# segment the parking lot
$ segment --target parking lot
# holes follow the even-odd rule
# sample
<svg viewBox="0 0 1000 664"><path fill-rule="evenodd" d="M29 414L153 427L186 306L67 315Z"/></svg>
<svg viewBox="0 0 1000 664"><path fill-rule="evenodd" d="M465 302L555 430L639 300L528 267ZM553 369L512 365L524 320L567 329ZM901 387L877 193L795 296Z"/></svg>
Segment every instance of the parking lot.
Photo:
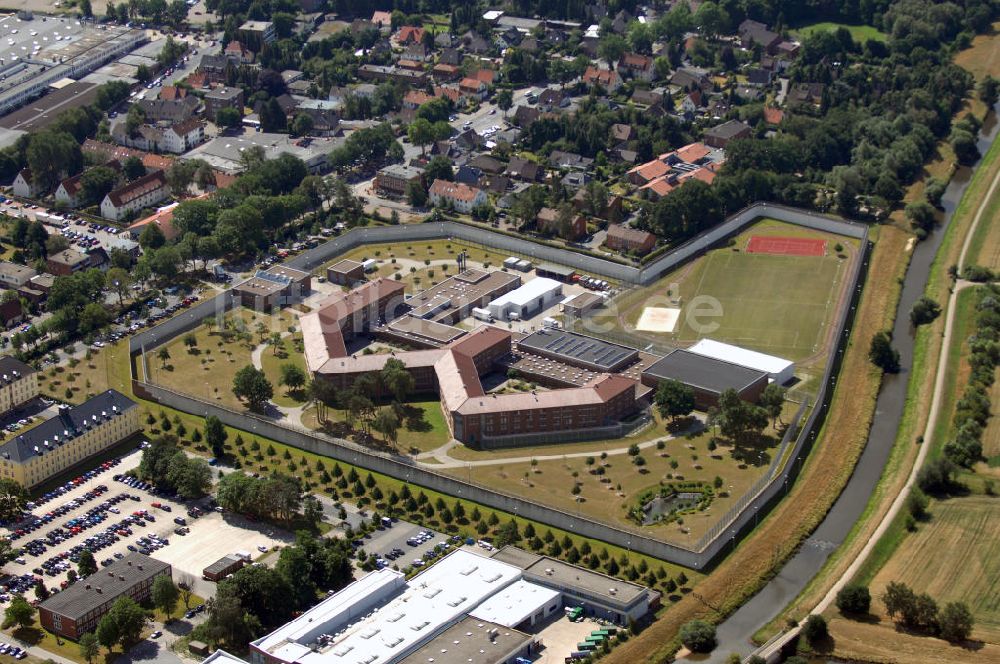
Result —
<svg viewBox="0 0 1000 664"><path fill-rule="evenodd" d="M391 567L395 565L401 569L411 565L421 567L425 565L425 556L431 555L440 544L445 551L449 551L455 546L460 544L447 535L441 534L405 521L394 521L392 526L377 530L361 541L365 553L382 557L386 562L384 566ZM398 552L394 556L393 551Z"/></svg>
<svg viewBox="0 0 1000 664"><path fill-rule="evenodd" d="M91 550L99 567L109 564L129 551L141 551L174 566L174 580L184 579L192 583L195 593L203 597L214 596L215 585L201 578L202 570L211 563L225 555L245 550L258 557L262 551L292 541L292 536L265 524L253 523L235 515L213 511L206 498L193 503L154 494L151 489L134 482L130 485L122 474L138 465L142 454L135 450L63 486L51 498L38 500L31 505L30 518L4 527L3 532L11 536L15 546L24 549L21 557L4 568L13 577L7 589L12 592L30 592L39 578L51 591L63 587L70 569L76 569L80 552L85 548ZM201 517L191 510L192 506L201 508Z"/></svg>

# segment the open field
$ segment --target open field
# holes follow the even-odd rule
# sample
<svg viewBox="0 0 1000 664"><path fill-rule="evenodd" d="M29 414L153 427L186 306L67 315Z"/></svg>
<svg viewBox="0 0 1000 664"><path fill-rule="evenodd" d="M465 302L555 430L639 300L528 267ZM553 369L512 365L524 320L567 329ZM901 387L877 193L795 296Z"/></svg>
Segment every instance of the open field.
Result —
<svg viewBox="0 0 1000 664"><path fill-rule="evenodd" d="M426 401L408 401L406 406L411 416L403 422L398 433L397 445L400 452L425 452L438 448L449 441L450 435L439 401L431 399ZM326 418L326 429L335 431L338 423L344 423L346 419L345 411L327 407ZM302 424L311 429L319 430L324 428L318 420L315 408L310 405L303 413Z"/></svg>
<svg viewBox="0 0 1000 664"><path fill-rule="evenodd" d="M907 537L894 555L875 577L871 587L873 597L880 596L890 581L902 581L919 593L928 592L941 606L950 601L964 601L976 617L974 637L995 644L1000 642L1000 557L996 556L996 542L1000 540L1000 521L997 517L1000 498L974 495L935 502L931 508L932 520L919 526L917 532ZM871 610L885 620L884 605L876 600Z"/></svg>
<svg viewBox="0 0 1000 664"><path fill-rule="evenodd" d="M888 36L873 26L861 25L852 25L834 22L819 22L813 24L802 26L793 30L792 33L800 38L804 38L816 32L832 32L842 27L847 29L855 41L862 43L868 40L886 41Z"/></svg>
<svg viewBox="0 0 1000 664"><path fill-rule="evenodd" d="M724 444L710 450L711 432L705 431L692 437L679 437L639 450L645 464L636 466L629 455L619 454L602 459L596 451L593 457L574 457L558 459L529 459L521 449L505 450L512 462L503 464L495 455L491 465L470 466L446 470L449 474L569 512L576 512L604 522L635 530L682 545L693 545L766 470L779 438L773 431L765 446L737 450ZM648 490L655 490L666 483L699 481L709 486L719 482L715 497L707 509L684 515L681 521L642 526L628 516L628 512L639 505L639 497ZM632 440L620 440L614 448L626 448ZM561 450L557 447L549 450L548 455L558 455ZM575 496L571 489L578 484L580 491Z"/></svg>
<svg viewBox="0 0 1000 664"><path fill-rule="evenodd" d="M910 636L896 630L890 623L871 623L846 619L838 615L829 619L829 630L836 648L838 660L907 664L967 664L971 662L1000 662L1000 647L989 643L969 649L954 645L937 638Z"/></svg>
<svg viewBox="0 0 1000 664"><path fill-rule="evenodd" d="M824 357L831 325L836 314L851 260L856 255L857 243L835 235L811 231L772 220L763 220L736 236L729 246L715 249L676 270L651 286L628 293L618 303L626 324L634 328L646 306L661 306L666 299L681 298L682 310L677 326L669 334L639 333L645 339L688 345L704 337L735 344L808 364ZM826 256L802 256L747 253L744 249L752 237L827 240ZM713 307L722 315L701 315ZM843 250L839 255L834 248L839 244Z"/></svg>
<svg viewBox="0 0 1000 664"><path fill-rule="evenodd" d="M292 407L302 406L307 400L306 393L303 387L290 393L287 387L279 385L282 365L293 364L306 372L306 368L303 353L298 350L295 343L301 343L302 336L300 332L296 330L295 334L282 338L280 345L266 347L260 354L261 367L274 387L274 396L271 401L279 406Z"/></svg>
<svg viewBox="0 0 1000 664"><path fill-rule="evenodd" d="M210 398L229 408L242 409L243 405L232 393L232 381L237 371L251 363L251 351L273 331L285 332L297 322L290 310L284 310L276 316L268 315L242 308L226 313L222 327L214 323L210 326L204 323L191 332L195 338L195 345L189 348L184 342L186 335L179 336L165 345L170 357L164 361L158 357L159 348L146 353L152 381L168 388L202 398ZM276 385L277 374L268 376L274 384L276 395L283 395L285 389ZM262 358L272 352L268 349L264 349ZM258 324L265 325L261 333L257 328Z"/></svg>

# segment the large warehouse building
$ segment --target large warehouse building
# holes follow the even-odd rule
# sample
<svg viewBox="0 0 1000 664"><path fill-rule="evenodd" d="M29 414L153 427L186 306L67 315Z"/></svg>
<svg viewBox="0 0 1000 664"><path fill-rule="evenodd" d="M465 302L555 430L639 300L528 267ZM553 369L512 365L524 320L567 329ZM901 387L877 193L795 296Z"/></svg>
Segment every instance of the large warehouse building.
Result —
<svg viewBox="0 0 1000 664"><path fill-rule="evenodd" d="M505 321L522 320L530 317L555 304L562 297L562 284L552 279L539 277L509 292L489 303L489 310L495 319Z"/></svg>
<svg viewBox="0 0 1000 664"><path fill-rule="evenodd" d="M692 388L695 395L695 407L700 410L705 410L716 405L721 394L728 389L734 389L744 401L755 402L768 383L768 373L758 370L679 349L673 351L646 369L642 374L642 383L656 390L662 380L676 380Z"/></svg>
<svg viewBox="0 0 1000 664"><path fill-rule="evenodd" d="M430 661L440 664L511 664L519 657L530 657L539 644L527 631L568 607L582 607L587 614L604 617L619 624L644 618L659 597L642 586L508 547L491 558L460 548L409 581L398 571L383 569L368 574L270 634L250 644L251 664L425 664Z"/></svg>
<svg viewBox="0 0 1000 664"><path fill-rule="evenodd" d="M736 364L767 373L770 381L782 385L790 381L794 376L795 364L788 360L709 339L703 339L686 350L692 353Z"/></svg>

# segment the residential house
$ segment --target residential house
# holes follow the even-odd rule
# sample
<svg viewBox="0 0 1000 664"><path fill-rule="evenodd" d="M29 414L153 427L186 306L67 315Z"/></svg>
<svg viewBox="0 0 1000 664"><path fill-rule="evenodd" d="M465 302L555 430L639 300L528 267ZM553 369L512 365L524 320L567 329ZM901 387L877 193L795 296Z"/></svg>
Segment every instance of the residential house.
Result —
<svg viewBox="0 0 1000 664"><path fill-rule="evenodd" d="M746 124L737 120L731 120L711 128L704 132L704 142L710 146L724 149L731 141L743 138L749 137L751 133L751 128Z"/></svg>
<svg viewBox="0 0 1000 664"><path fill-rule="evenodd" d="M672 75L670 81L671 84L678 87L683 90L690 92L694 90L700 90L703 92L709 92L713 90L714 86L706 72L691 68L682 67L676 70Z"/></svg>
<svg viewBox="0 0 1000 664"><path fill-rule="evenodd" d="M144 208L153 206L168 197L169 193L166 177L163 171L155 171L137 179L130 183L107 194L101 205L101 216L109 220L118 221Z"/></svg>
<svg viewBox="0 0 1000 664"><path fill-rule="evenodd" d="M549 163L558 168L567 168L573 170L578 170L587 171L592 167L594 159L587 158L575 153L553 150L549 156Z"/></svg>
<svg viewBox="0 0 1000 664"><path fill-rule="evenodd" d="M468 31L461 39L463 45L466 52L477 55L482 55L489 54L493 49L493 45L488 41L474 31Z"/></svg>
<svg viewBox="0 0 1000 664"><path fill-rule="evenodd" d="M532 183L544 181L545 172L544 168L538 163L519 157L512 157L507 165L505 173L512 179Z"/></svg>
<svg viewBox="0 0 1000 664"><path fill-rule="evenodd" d="M431 203L436 206L451 205L456 210L463 213L470 213L474 208L487 202L487 195L482 189L459 183L436 179L429 189Z"/></svg>
<svg viewBox="0 0 1000 664"><path fill-rule="evenodd" d="M186 97L188 93L187 88L170 85L165 85L161 87L158 98L165 101L172 101Z"/></svg>
<svg viewBox="0 0 1000 664"><path fill-rule="evenodd" d="M804 82L792 84L787 97L787 106L791 109L801 109L820 110L822 106L825 89L825 85L821 83L813 83Z"/></svg>
<svg viewBox="0 0 1000 664"><path fill-rule="evenodd" d="M611 249L622 252L630 252L640 255L644 255L650 252L656 244L656 238L652 233L617 224L611 224L608 228L604 245Z"/></svg>
<svg viewBox="0 0 1000 664"><path fill-rule="evenodd" d="M446 48L441 53L438 59L438 63L447 65L460 66L462 63L463 58L461 53L455 48Z"/></svg>
<svg viewBox="0 0 1000 664"><path fill-rule="evenodd" d="M462 72L459 66L449 64L439 63L434 65L431 71L432 78L439 81L451 81L461 77Z"/></svg>
<svg viewBox="0 0 1000 664"><path fill-rule="evenodd" d="M224 108L234 108L243 113L244 101L243 89L239 87L229 87L223 86L210 90L204 94L205 117L210 120L214 121L218 111Z"/></svg>
<svg viewBox="0 0 1000 664"><path fill-rule="evenodd" d="M63 180L55 191L55 201L69 208L74 209L80 205L81 181L89 169L77 175ZM119 172L121 166L117 160L112 160L102 165Z"/></svg>
<svg viewBox="0 0 1000 664"><path fill-rule="evenodd" d="M388 35L391 31L391 12L378 10L374 11L370 22L384 35Z"/></svg>
<svg viewBox="0 0 1000 664"><path fill-rule="evenodd" d="M255 57L253 51L249 50L239 40L233 40L227 44L224 50L224 55L236 63L244 65L253 64Z"/></svg>
<svg viewBox="0 0 1000 664"><path fill-rule="evenodd" d="M489 155L481 154L474 157L468 161L468 165L478 169L484 173L493 174L499 174L505 171L505 164L501 161Z"/></svg>
<svg viewBox="0 0 1000 664"><path fill-rule="evenodd" d="M422 90L410 89L404 96L402 102L402 107L409 109L416 109L423 104L435 98L431 95Z"/></svg>
<svg viewBox="0 0 1000 664"><path fill-rule="evenodd" d="M443 32L436 35L434 41L434 46L439 49L449 49L454 47L459 43L457 38L449 32Z"/></svg>
<svg viewBox="0 0 1000 664"><path fill-rule="evenodd" d="M179 99L169 100L158 99L150 100L140 100L137 105L144 115L146 122L152 123L161 121L172 122L182 122L195 116L199 107L199 100L193 94Z"/></svg>
<svg viewBox="0 0 1000 664"><path fill-rule="evenodd" d="M475 78L468 77L461 80L459 86L459 90L463 97L472 98L482 101L488 96L488 87L487 83Z"/></svg>
<svg viewBox="0 0 1000 664"><path fill-rule="evenodd" d="M137 240L148 225L156 225L162 233L165 239L169 241L174 239L179 236L179 231L172 225L173 214L179 203L175 202L163 207L158 208L156 212L149 216L137 221L129 226L128 229L130 235ZM205 198L207 194L198 197Z"/></svg>
<svg viewBox="0 0 1000 664"><path fill-rule="evenodd" d="M776 127L781 124L784 118L784 112L780 109L768 106L765 106L763 112L763 118L766 124L772 127Z"/></svg>
<svg viewBox="0 0 1000 664"><path fill-rule="evenodd" d="M19 171L12 184L12 191L17 196L25 198L35 198L45 193L43 188L34 181L30 168L26 167Z"/></svg>
<svg viewBox="0 0 1000 664"><path fill-rule="evenodd" d="M424 37L424 28L417 26L401 26L391 40L398 46L405 46L422 42Z"/></svg>
<svg viewBox="0 0 1000 664"><path fill-rule="evenodd" d="M374 182L376 191L383 195L402 197L406 195L409 187L412 183L421 184L422 170L408 166L394 164L381 169L376 175Z"/></svg>
<svg viewBox="0 0 1000 664"><path fill-rule="evenodd" d="M421 63L433 58L432 52L421 42L411 44L405 48L400 59Z"/></svg>
<svg viewBox="0 0 1000 664"><path fill-rule="evenodd" d="M157 126L149 125L141 125L135 134L129 134L125 121L118 122L112 125L111 135L120 144L140 150L181 154L202 143L204 139L204 122L195 118L165 126L159 122Z"/></svg>
<svg viewBox="0 0 1000 664"><path fill-rule="evenodd" d="M634 132L631 126L627 124L616 123L611 126L610 131L612 140L617 144L620 144L631 140Z"/></svg>
<svg viewBox="0 0 1000 664"><path fill-rule="evenodd" d="M655 159L630 169L626 174L627 180L632 184L640 186L661 177L665 175L670 171L670 167L665 163L659 159Z"/></svg>
<svg viewBox="0 0 1000 664"><path fill-rule="evenodd" d="M693 116L701 110L702 106L702 91L699 89L695 89L685 96L679 105L679 111L686 116Z"/></svg>
<svg viewBox="0 0 1000 664"><path fill-rule="evenodd" d="M515 111L512 117L513 124L524 129L531 125L542 114L538 109L528 106L518 106Z"/></svg>
<svg viewBox="0 0 1000 664"><path fill-rule="evenodd" d="M616 71L602 69L592 66L588 66L583 77L583 82L590 86L596 85L602 87L608 94L612 94L618 90L622 84L621 78Z"/></svg>
<svg viewBox="0 0 1000 664"><path fill-rule="evenodd" d="M4 329L8 329L23 322L25 318L23 307L19 298L14 297L4 302L0 302L0 324Z"/></svg>
<svg viewBox="0 0 1000 664"><path fill-rule="evenodd" d="M0 261L0 288L14 289L15 290L22 287L38 274L37 271L29 267L6 261Z"/></svg>
<svg viewBox="0 0 1000 664"><path fill-rule="evenodd" d="M774 53L777 46L782 40L780 35L769 30L765 24L749 19L745 19L740 25L738 29L738 33L741 45L745 48L753 48L758 45L767 53Z"/></svg>
<svg viewBox="0 0 1000 664"><path fill-rule="evenodd" d="M558 210L552 208L544 207L537 213L535 221L537 230L541 233L547 235L555 235L569 241L575 241L587 234L587 226L585 216L578 214L573 214L564 224L560 222L560 214Z"/></svg>
<svg viewBox="0 0 1000 664"><path fill-rule="evenodd" d="M92 267L90 256L74 249L67 249L55 254L50 254L46 260L46 268L47 272L55 276L66 276L85 269Z"/></svg>
<svg viewBox="0 0 1000 664"><path fill-rule="evenodd" d="M635 79L649 82L655 78L655 71L653 58L644 55L633 53L624 53L618 62L617 71L625 78Z"/></svg>
<svg viewBox="0 0 1000 664"><path fill-rule="evenodd" d="M569 106L571 102L571 98L564 90L556 88L547 88L538 95L536 104L537 108L542 111L552 111Z"/></svg>
<svg viewBox="0 0 1000 664"><path fill-rule="evenodd" d="M472 185L478 185L480 180L484 179L482 171L480 169L468 164L462 164L455 172L453 180L460 183Z"/></svg>
<svg viewBox="0 0 1000 664"><path fill-rule="evenodd" d="M650 106L660 104L663 100L664 97L662 92L643 88L636 88L632 94L631 99L636 105Z"/></svg>

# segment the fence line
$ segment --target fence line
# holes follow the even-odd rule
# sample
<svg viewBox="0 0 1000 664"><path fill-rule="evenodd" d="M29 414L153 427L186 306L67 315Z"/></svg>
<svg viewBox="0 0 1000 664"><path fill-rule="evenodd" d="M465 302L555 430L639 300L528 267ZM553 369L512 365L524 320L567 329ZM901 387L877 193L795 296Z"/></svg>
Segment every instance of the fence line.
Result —
<svg viewBox="0 0 1000 664"><path fill-rule="evenodd" d="M650 283L667 271L766 214L781 221L858 238L863 244L852 274L853 291L847 304L839 312L835 329L839 330L835 348L831 352L814 406L793 444L790 433L772 463L781 465L756 482L738 501L743 509L734 515L735 507L693 549L669 543L585 516L545 506L477 484L466 482L416 465L411 459L381 454L319 433L279 423L249 413L237 412L136 379L136 364L131 365L134 391L141 397L197 415L215 414L226 424L312 452L317 453L512 514L698 570L705 569L734 546L736 537L750 530L760 511L769 509L801 470L803 459L815 441L827 411L867 271L870 247L865 226L790 208L759 203L742 210L715 229L675 249L640 270L583 255L448 222L355 230L297 256L286 264L309 271L342 252L365 243L454 238L547 260L633 283ZM221 316L235 304L228 291L129 339L130 354L134 356L196 326L209 315ZM804 403L796 416L797 421L806 408Z"/></svg>

